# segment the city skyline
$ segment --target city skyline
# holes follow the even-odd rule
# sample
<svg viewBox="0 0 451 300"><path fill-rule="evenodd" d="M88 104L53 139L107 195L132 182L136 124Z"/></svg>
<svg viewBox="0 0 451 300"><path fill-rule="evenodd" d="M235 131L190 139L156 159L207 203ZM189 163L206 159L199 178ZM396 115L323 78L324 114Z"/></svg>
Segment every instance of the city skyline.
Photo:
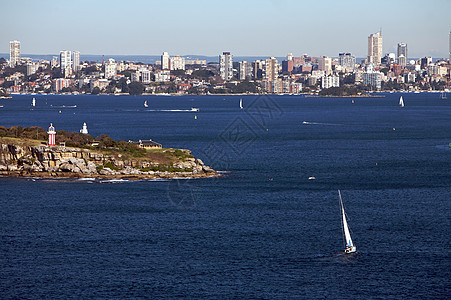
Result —
<svg viewBox="0 0 451 300"><path fill-rule="evenodd" d="M391 2L386 0L379 1L377 6L354 1L337 2L328 0L315 4L289 0L279 1L239 1L233 0L226 6L218 2L195 0L189 3L179 0L167 2L132 0L125 8L120 1L78 1L76 5L54 0L38 1L5 2L3 6L7 12L0 21L3 30L0 53L8 53L8 41L21 40L21 54L55 54L64 49L75 49L85 54L134 55L158 55L166 51L175 55L196 55L215 56L227 50L237 56L284 56L288 53L336 57L342 52L348 52L358 57L367 57L367 37L381 29L384 38L383 53L396 53L398 43L403 42L409 44L409 56L414 57L430 56L435 57L448 57L448 36L451 25L447 14L451 9L451 0L433 0L426 6L420 0ZM18 15L22 19L33 20L35 30L30 30L30 22L17 22ZM69 8L71 14L62 14ZM39 26L46 29L39 32Z"/></svg>

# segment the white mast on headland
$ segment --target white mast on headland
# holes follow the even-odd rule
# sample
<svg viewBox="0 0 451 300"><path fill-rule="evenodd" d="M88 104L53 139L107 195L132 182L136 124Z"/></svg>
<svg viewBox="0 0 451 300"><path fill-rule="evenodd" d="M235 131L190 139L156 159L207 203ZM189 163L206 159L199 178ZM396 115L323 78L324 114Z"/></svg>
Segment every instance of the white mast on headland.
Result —
<svg viewBox="0 0 451 300"><path fill-rule="evenodd" d="M80 133L84 134L88 134L87 124L85 123L83 123L83 126L81 130L80 129Z"/></svg>

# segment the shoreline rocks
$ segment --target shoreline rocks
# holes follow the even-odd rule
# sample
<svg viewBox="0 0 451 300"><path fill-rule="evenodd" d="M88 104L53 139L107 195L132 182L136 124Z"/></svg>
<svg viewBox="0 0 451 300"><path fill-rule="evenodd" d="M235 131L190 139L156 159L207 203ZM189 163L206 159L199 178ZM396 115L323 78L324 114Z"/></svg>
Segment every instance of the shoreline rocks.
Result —
<svg viewBox="0 0 451 300"><path fill-rule="evenodd" d="M187 178L197 178L218 176L218 173L210 167L205 165L202 160L189 157L171 163L170 169L164 164L153 162L149 159L134 159L120 160L121 155L116 156L86 149L68 147L48 146L43 145L33 146L26 146L0 142L0 175L19 177L61 177L84 178L119 179L172 178L176 177ZM190 153L187 149L182 151Z"/></svg>

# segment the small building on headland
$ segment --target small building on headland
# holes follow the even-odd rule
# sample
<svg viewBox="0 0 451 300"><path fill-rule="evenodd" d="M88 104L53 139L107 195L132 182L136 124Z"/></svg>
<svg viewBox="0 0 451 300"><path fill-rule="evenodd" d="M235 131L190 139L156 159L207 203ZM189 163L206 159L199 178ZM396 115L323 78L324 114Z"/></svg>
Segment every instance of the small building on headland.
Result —
<svg viewBox="0 0 451 300"><path fill-rule="evenodd" d="M147 149L161 149L162 147L162 145L150 139L148 140L140 140L137 142L136 142L129 140L129 143L132 143L137 145L142 148Z"/></svg>

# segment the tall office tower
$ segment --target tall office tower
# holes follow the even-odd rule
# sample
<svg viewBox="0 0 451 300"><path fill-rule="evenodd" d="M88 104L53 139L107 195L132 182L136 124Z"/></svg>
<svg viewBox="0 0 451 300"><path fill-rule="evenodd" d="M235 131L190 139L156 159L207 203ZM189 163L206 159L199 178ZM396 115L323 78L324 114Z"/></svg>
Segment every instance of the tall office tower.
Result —
<svg viewBox="0 0 451 300"><path fill-rule="evenodd" d="M293 59L293 54L292 53L288 53L286 61L287 60L288 61L292 61Z"/></svg>
<svg viewBox="0 0 451 300"><path fill-rule="evenodd" d="M375 64L376 66L380 64L381 63L382 53L383 41L381 31L377 32L379 33L371 34L368 38L368 57L367 62Z"/></svg>
<svg viewBox="0 0 451 300"><path fill-rule="evenodd" d="M351 72L355 70L356 58L349 53L339 53L339 57L338 64L344 68L346 72Z"/></svg>
<svg viewBox="0 0 451 300"><path fill-rule="evenodd" d="M72 66L73 70L75 73L79 71L80 69L80 52L78 51L73 51L72 54L73 61Z"/></svg>
<svg viewBox="0 0 451 300"><path fill-rule="evenodd" d="M12 68L16 66L20 61L20 41L14 40L15 41L10 41L10 61L9 63Z"/></svg>
<svg viewBox="0 0 451 300"><path fill-rule="evenodd" d="M170 57L168 53L169 52L163 52L163 55L161 57L161 69L164 70L169 70L170 68Z"/></svg>
<svg viewBox="0 0 451 300"><path fill-rule="evenodd" d="M185 70L185 58L179 56L175 56L175 57L170 58L170 70Z"/></svg>
<svg viewBox="0 0 451 300"><path fill-rule="evenodd" d="M269 58L271 59L266 59L265 68L266 73L265 74L265 78L270 81L273 81L278 78L279 68L278 60L274 57Z"/></svg>
<svg viewBox="0 0 451 300"><path fill-rule="evenodd" d="M228 81L233 77L233 56L229 53L231 52L223 52L223 54L219 56L220 62L220 75L223 80Z"/></svg>
<svg viewBox="0 0 451 300"><path fill-rule="evenodd" d="M332 72L332 61L330 57L323 56L318 59L318 70L323 71L328 75L329 74Z"/></svg>
<svg viewBox="0 0 451 300"><path fill-rule="evenodd" d="M450 30L449 37L449 58L451 61L451 32Z"/></svg>
<svg viewBox="0 0 451 300"><path fill-rule="evenodd" d="M397 53L398 59L402 54L407 60L408 55L407 54L407 44L405 43L398 43L397 49Z"/></svg>

